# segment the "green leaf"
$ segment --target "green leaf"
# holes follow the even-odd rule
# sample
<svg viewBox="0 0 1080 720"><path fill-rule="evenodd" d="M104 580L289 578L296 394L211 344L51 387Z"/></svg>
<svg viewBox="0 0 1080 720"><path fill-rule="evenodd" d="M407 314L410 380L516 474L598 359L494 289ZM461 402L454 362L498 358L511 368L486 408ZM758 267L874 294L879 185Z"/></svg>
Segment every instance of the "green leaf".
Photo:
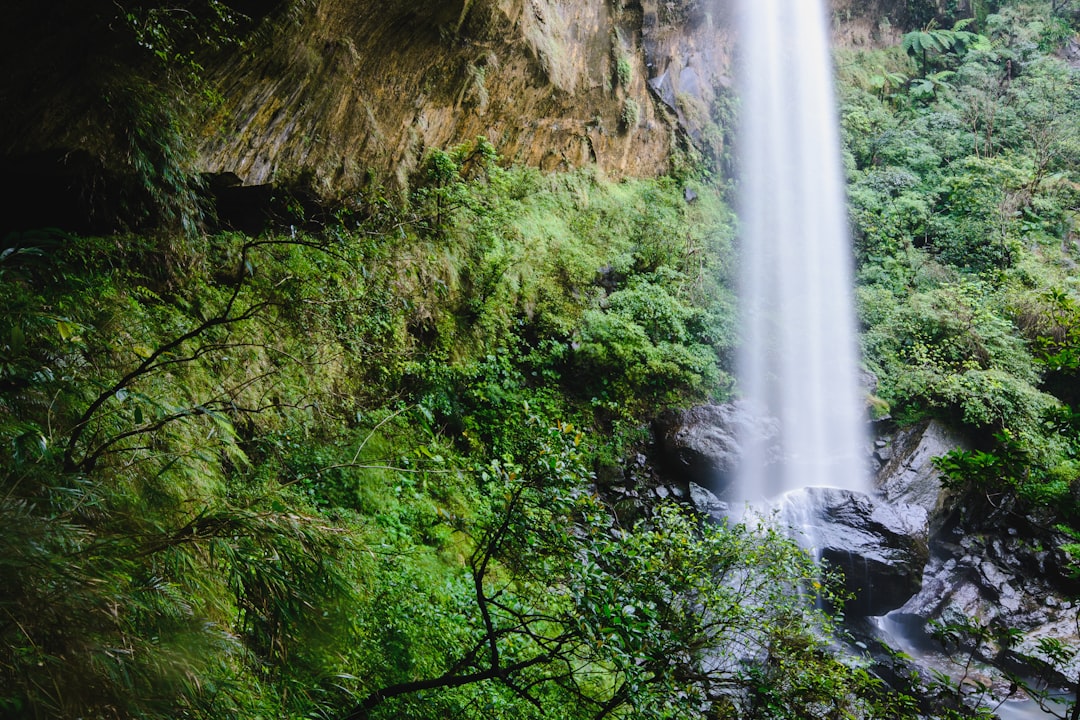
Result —
<svg viewBox="0 0 1080 720"><path fill-rule="evenodd" d="M25 335L21 327L17 324L12 326L10 333L9 342L12 353L19 353L25 348Z"/></svg>
<svg viewBox="0 0 1080 720"><path fill-rule="evenodd" d="M72 339L77 334L77 326L73 323L69 321L61 319L56 320L56 328L62 340L66 342Z"/></svg>

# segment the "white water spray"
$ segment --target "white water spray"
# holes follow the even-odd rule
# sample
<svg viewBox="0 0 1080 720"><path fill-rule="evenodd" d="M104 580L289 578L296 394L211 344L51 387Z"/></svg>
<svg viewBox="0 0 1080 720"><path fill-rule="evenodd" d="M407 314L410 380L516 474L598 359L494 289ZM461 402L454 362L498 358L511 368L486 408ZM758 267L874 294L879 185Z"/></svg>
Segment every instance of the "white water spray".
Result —
<svg viewBox="0 0 1080 720"><path fill-rule="evenodd" d="M870 485L864 462L864 416L857 384L857 355L852 293L850 241L844 202L837 117L824 4L819 0L740 0L740 21L742 118L739 138L741 178L743 341L737 369L742 392L753 414L779 419L779 438L744 437L745 459L734 490L734 500L753 501L813 485L867 491ZM779 449L779 462L771 461Z"/></svg>

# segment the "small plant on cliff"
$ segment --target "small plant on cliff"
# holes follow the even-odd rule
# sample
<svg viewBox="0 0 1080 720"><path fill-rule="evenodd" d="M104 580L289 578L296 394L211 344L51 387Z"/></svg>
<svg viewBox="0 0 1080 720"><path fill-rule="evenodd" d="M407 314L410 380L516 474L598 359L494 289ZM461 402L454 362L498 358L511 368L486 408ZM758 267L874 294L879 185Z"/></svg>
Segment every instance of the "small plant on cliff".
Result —
<svg viewBox="0 0 1080 720"><path fill-rule="evenodd" d="M629 88L632 78L632 68L629 57L620 53L616 61L616 73L619 85L625 88Z"/></svg>
<svg viewBox="0 0 1080 720"><path fill-rule="evenodd" d="M625 100L620 116L620 128L625 132L630 130L638 124L640 117L640 105L634 100L629 98Z"/></svg>

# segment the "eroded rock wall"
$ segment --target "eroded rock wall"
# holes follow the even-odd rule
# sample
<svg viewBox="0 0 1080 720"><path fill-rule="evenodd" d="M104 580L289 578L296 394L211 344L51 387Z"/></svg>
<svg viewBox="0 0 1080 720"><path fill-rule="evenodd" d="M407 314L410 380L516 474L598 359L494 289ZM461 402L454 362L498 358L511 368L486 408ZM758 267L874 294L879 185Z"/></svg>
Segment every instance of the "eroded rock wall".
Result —
<svg viewBox="0 0 1080 720"><path fill-rule="evenodd" d="M224 102L206 123L200 145L202 162L208 172L234 171L247 185L302 177L322 194L347 194L371 177L403 187L429 147L443 148L486 136L507 160L551 170L591 164L614 175L654 175L668 171L673 149L689 145L715 158L722 155L730 118L718 111L717 99L732 85L733 0L419 0L308 0L266 23L257 40L240 53L216 60L214 76ZM912 3L893 0L831 0L834 36L842 46L869 46L896 42L903 27L914 19Z"/></svg>
<svg viewBox="0 0 1080 720"><path fill-rule="evenodd" d="M233 173L245 185L298 181L325 199L343 198L373 182L404 188L427 151L487 137L506 160L551 170L590 165L612 175L654 176L668 171L677 148L690 148L716 161L724 156L734 110L729 98L733 45L732 0L287 0L262 4L232 0L251 14L243 46L200 60L219 101L196 123L197 171ZM153 106L155 73L142 77L131 34L112 9L92 8L67 0L48 13L23 0L5 34L2 56L7 71L0 79L2 157L39 163L42 157L89 157L95 165L91 185L97 198L117 176L130 176L144 108ZM909 19L912 0L832 0L836 41L851 46L893 42ZM188 146L151 132L150 149L168 139L170 153ZM64 188L71 168L47 166L41 172L63 175ZM127 108L129 116L117 117L117 108Z"/></svg>
<svg viewBox="0 0 1080 720"><path fill-rule="evenodd" d="M304 10L276 18L242 56L218 59L215 80L224 102L205 125L200 154L207 171L232 171L250 185L306 174L322 193L343 193L362 184L369 174L404 184L428 147L447 147L485 135L508 160L552 170L590 164L615 174L653 175L667 170L673 144L679 142L679 104L686 95L707 106L728 74L730 41L726 24L693 3L627 3L604 0L448 0L436 3L414 1L314 0ZM668 84L670 104L659 102L648 81L666 73L676 81Z"/></svg>

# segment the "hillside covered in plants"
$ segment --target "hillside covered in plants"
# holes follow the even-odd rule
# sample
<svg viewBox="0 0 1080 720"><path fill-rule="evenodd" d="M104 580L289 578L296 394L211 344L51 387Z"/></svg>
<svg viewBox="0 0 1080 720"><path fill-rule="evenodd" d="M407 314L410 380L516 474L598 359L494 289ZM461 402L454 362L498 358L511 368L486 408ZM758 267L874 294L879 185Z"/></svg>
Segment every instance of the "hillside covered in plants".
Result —
<svg viewBox="0 0 1080 720"><path fill-rule="evenodd" d="M329 40L319 61L306 33L321 18L328 33L345 23L342 2L196 2L14 8L0 90L6 193L0 233L0 686L0 718L986 718L945 680L898 684L860 657L835 651L839 587L779 528L704 523L685 502L644 500L661 467L649 425L663 410L736 399L738 220L733 212L736 94L725 77L728 49L695 56L701 37L726 37L726 10L701 3L585 3L605 41L578 52L552 1L515 15L516 3L394 3L378 32L456 57L460 95L439 84L438 64L404 64L427 78L410 129L359 93L334 107L325 86L285 110L245 115L271 78L340 77L336 58L375 87L386 67ZM1006 516L1069 538L1073 562L1080 557L1080 48L1076 2L861 3L836 8L838 78L865 369L877 379L867 396L868 419L902 428L933 418L963 431L970 445L937 461L963 513L991 524ZM695 39L675 86L651 82L650 65L684 24ZM516 92L547 118L526 133L497 108L513 107ZM281 131L293 111L317 128L351 128L355 138ZM276 170L246 184L221 158L255 168L272 151ZM1077 649L1047 646L1031 663L1068 669ZM596 113L571 132L560 118L584 96ZM1077 720L1077 700L1049 710ZM464 142L438 123L453 114ZM363 121L319 124L355 112ZM822 596L814 607L794 587Z"/></svg>

